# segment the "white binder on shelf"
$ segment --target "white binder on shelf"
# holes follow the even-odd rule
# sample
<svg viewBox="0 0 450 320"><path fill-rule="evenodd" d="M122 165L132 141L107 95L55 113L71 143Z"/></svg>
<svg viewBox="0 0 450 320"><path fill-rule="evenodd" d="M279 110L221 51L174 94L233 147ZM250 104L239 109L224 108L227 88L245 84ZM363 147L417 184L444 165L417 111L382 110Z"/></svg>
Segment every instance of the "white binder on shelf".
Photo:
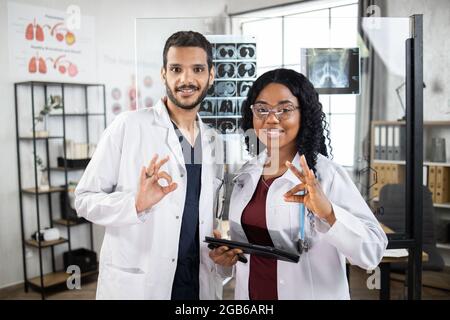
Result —
<svg viewBox="0 0 450 320"><path fill-rule="evenodd" d="M383 126L380 126L380 143L381 155L380 159L383 160L387 160L387 129L385 125L381 125Z"/></svg>
<svg viewBox="0 0 450 320"><path fill-rule="evenodd" d="M387 160L394 160L394 126L390 125L388 126L387 127Z"/></svg>
<svg viewBox="0 0 450 320"><path fill-rule="evenodd" d="M374 159L379 160L377 159L381 159L381 153L380 134L380 126L376 125L374 127L374 148L375 150Z"/></svg>
<svg viewBox="0 0 450 320"><path fill-rule="evenodd" d="M398 160L396 161L403 160L401 159L400 140L400 126L396 125L395 127L394 125L394 160Z"/></svg>

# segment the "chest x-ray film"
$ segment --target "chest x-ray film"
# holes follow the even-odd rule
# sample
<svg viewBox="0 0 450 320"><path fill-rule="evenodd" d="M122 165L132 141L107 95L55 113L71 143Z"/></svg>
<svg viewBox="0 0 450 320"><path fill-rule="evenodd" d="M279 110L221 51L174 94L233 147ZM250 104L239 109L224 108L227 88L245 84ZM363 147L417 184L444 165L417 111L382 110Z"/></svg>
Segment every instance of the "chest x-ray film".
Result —
<svg viewBox="0 0 450 320"><path fill-rule="evenodd" d="M359 94L360 90L360 67L359 48L301 48L301 64L303 73L312 83L319 94Z"/></svg>

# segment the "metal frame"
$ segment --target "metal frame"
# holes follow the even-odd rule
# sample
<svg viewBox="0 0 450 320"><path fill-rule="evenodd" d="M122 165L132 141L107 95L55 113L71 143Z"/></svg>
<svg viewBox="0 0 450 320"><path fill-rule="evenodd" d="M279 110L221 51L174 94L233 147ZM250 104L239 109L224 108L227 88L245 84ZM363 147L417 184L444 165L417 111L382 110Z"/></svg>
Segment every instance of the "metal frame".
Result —
<svg viewBox="0 0 450 320"><path fill-rule="evenodd" d="M390 234L388 248L405 248L409 250L407 276L407 300L421 300L422 278L422 253L423 241L422 237L423 207L422 187L423 179L423 69L423 15L412 15L410 19L411 33L410 38L406 40L406 144L406 178L405 209L406 213L405 224L405 234L395 235ZM382 277L382 285L390 286L390 278ZM384 267L384 274L389 274L389 266L387 263Z"/></svg>
<svg viewBox="0 0 450 320"><path fill-rule="evenodd" d="M21 140L19 126L19 111L18 88L23 86L30 87L31 93L32 124L33 132L32 139L34 155L34 181L35 191L34 195L36 204L37 228L41 230L40 212L39 203L41 194L38 191L38 181L36 160L37 156L37 148L36 143L37 139L43 139L45 142L45 149L47 164L47 172L49 185L51 185L49 141L53 137L39 138L36 137L35 123L35 87L44 87L44 97L47 102L47 86L61 86L62 105L65 106L64 95L66 86L81 86L85 88L85 114L81 114L86 117L86 133L87 143L89 143L89 128L88 97L88 87L94 87L101 88L103 101L103 112L93 114L103 116L103 124L105 129L107 124L106 113L106 93L104 84L63 83L39 81L27 81L14 83L15 105L16 135L17 161L18 171L18 184L20 217L22 248L23 272L24 276L24 289L27 293L30 285L41 292L41 298L45 300L45 291L49 288L44 286L44 280L42 250L43 248L40 239L38 239L39 264L40 286L36 286L28 280L26 253L26 249L25 222L23 204L23 197L21 163L20 144ZM65 108L62 109L63 132L63 136L58 138L63 139L63 150L64 158L66 158L66 117ZM53 228L52 192L48 192L47 197L49 205L49 216L50 226ZM67 241L60 244L68 243L69 253L72 249L71 244L71 234L70 229L72 226L68 221L67 226L67 233L68 237ZM64 165L65 187L64 191L68 192L68 172L67 161ZM52 261L52 271L56 272L54 249L54 245L50 246ZM94 249L93 234L93 228L91 223L89 223L90 233L90 246L92 251Z"/></svg>
<svg viewBox="0 0 450 320"><path fill-rule="evenodd" d="M406 212L411 212L409 219L407 214L406 227L407 233L413 241L413 246L409 249L408 268L408 299L421 299L422 275L422 239L423 203L422 191L423 177L422 171L423 163L423 15L413 15L411 18L411 38L406 41L406 133L407 137L406 154Z"/></svg>

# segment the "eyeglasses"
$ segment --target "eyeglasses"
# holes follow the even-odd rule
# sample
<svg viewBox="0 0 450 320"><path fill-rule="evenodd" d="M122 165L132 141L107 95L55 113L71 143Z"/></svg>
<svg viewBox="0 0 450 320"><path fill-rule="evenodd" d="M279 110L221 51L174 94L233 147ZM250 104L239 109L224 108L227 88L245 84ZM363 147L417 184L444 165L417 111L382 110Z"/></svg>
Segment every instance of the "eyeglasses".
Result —
<svg viewBox="0 0 450 320"><path fill-rule="evenodd" d="M273 109L271 105L264 103L257 103L250 106L253 113L258 119L263 120L267 119L270 113L273 113L279 121L286 120L290 118L295 110L300 108L299 106L295 106L291 103L287 102L288 103L281 103L273 107Z"/></svg>

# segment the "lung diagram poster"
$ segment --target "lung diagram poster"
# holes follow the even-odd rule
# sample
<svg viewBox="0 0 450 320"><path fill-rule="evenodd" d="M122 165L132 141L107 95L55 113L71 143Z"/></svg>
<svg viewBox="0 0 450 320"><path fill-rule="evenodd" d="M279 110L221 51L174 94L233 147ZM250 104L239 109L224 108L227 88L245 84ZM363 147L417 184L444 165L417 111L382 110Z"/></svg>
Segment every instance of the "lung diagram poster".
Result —
<svg viewBox="0 0 450 320"><path fill-rule="evenodd" d="M94 17L82 16L80 10L76 5L66 11L9 2L8 7L8 31L10 72L16 80L33 80L67 82L93 82L96 78L95 72L96 68L95 58L96 59L94 35L95 31Z"/></svg>

